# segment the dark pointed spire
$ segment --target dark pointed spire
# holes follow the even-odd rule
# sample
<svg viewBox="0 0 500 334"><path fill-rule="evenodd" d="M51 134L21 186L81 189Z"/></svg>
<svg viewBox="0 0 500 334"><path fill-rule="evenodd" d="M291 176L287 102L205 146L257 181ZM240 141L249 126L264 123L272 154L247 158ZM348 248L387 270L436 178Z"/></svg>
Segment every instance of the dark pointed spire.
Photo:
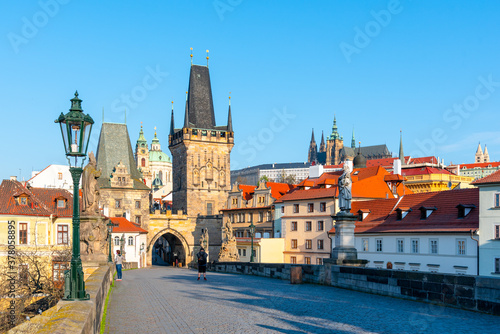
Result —
<svg viewBox="0 0 500 334"><path fill-rule="evenodd" d="M312 135L310 143L310 145L308 153L308 162L311 163L316 162L317 160L317 146L314 137L314 129L312 129Z"/></svg>
<svg viewBox="0 0 500 334"><path fill-rule="evenodd" d="M193 65L191 66L187 102L187 120L185 123L186 127L191 127L203 129L214 129L216 125L212 95L209 70L207 66Z"/></svg>
<svg viewBox="0 0 500 334"><path fill-rule="evenodd" d="M321 141L320 146L319 152L326 152L326 146L324 138L324 132L322 131Z"/></svg>
<svg viewBox="0 0 500 334"><path fill-rule="evenodd" d="M170 131L170 135L173 136L174 134L174 128L175 130L174 121L174 113L173 102L172 100L172 105L171 118Z"/></svg>
<svg viewBox="0 0 500 334"><path fill-rule="evenodd" d="M400 139L399 156L399 160L400 158L402 165L405 162L404 159L403 145L402 136L402 130L400 130Z"/></svg>
<svg viewBox="0 0 500 334"><path fill-rule="evenodd" d="M186 98L185 111L184 128L189 128L189 115L188 96L188 92L186 92Z"/></svg>
<svg viewBox="0 0 500 334"><path fill-rule="evenodd" d="M354 132L354 128L352 134L351 147L353 149L357 148L356 147L356 144Z"/></svg>
<svg viewBox="0 0 500 334"><path fill-rule="evenodd" d="M229 132L233 132L232 122L231 107L231 96L229 96L229 103L228 114L227 131Z"/></svg>
<svg viewBox="0 0 500 334"><path fill-rule="evenodd" d="M336 115L334 115L334 119L332 128L332 132L329 138L331 140L337 139L341 139L340 135L339 135L336 123Z"/></svg>

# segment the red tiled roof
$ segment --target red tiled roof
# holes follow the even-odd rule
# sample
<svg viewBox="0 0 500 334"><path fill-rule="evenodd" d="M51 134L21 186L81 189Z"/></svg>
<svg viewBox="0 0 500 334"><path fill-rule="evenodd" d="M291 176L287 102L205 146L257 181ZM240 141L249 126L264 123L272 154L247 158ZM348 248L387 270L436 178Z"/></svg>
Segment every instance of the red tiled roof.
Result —
<svg viewBox="0 0 500 334"><path fill-rule="evenodd" d="M245 200L249 201L248 200L252 199L254 191L256 187L257 186L245 185L239 185L239 189L242 190L242 196Z"/></svg>
<svg viewBox="0 0 500 334"><path fill-rule="evenodd" d="M460 169L464 169L464 168L468 169L472 169L476 167L482 168L493 167L498 167L500 166L500 162L486 162L482 163L478 163L462 164L455 164L448 166L451 167L460 166Z"/></svg>
<svg viewBox="0 0 500 334"><path fill-rule="evenodd" d="M271 196L276 200L280 198L294 188L294 186L289 184L284 183L268 182L267 181L266 186L267 187L271 189Z"/></svg>
<svg viewBox="0 0 500 334"><path fill-rule="evenodd" d="M390 199L352 202L352 207L351 212L356 213L360 210L371 210L364 220L356 222L355 233L397 233L424 232L466 232L479 227L479 192L477 188L467 189L453 190L438 192L412 194L406 195L399 199ZM457 204L467 205L472 205L476 207L464 218L458 218ZM425 220L420 219L420 207L436 207L436 210ZM397 215L396 208L405 211L412 210L401 220L397 220ZM335 233L334 227L329 233Z"/></svg>
<svg viewBox="0 0 500 334"><path fill-rule="evenodd" d="M472 184L476 185L492 183L500 183L500 170L497 171L487 176L472 182Z"/></svg>
<svg viewBox="0 0 500 334"><path fill-rule="evenodd" d="M445 169L433 167L417 167L413 168L406 168L402 169L402 175L405 176L417 175L438 174L443 174L454 175L454 174Z"/></svg>
<svg viewBox="0 0 500 334"><path fill-rule="evenodd" d="M411 165L412 164L429 163L433 164L437 164L438 162L436 157L432 156L427 156L429 157L425 157L411 158L408 163L408 159L406 159L411 157L405 157L406 163Z"/></svg>
<svg viewBox="0 0 500 334"><path fill-rule="evenodd" d="M136 224L129 221L125 218L123 217L110 217L111 222L116 225L112 228L112 233L148 233L148 231L142 228Z"/></svg>
<svg viewBox="0 0 500 334"><path fill-rule="evenodd" d="M392 191L384 180L385 177L390 175L384 168L378 166L356 169L351 173L352 182L352 198L366 198L370 199L377 198L393 198ZM323 173L319 178L313 179L306 179L302 184L315 184L309 189L297 188L292 190L275 203L279 203L287 201L303 200L332 197L338 195L337 189L338 179L343 172L339 172ZM410 194L413 192L401 183L397 189L398 195ZM329 188L323 186L328 184L333 185Z"/></svg>
<svg viewBox="0 0 500 334"><path fill-rule="evenodd" d="M22 215L47 216L54 214L61 217L72 217L73 199L71 193L63 189L41 188L33 188L29 189L24 187L20 181L3 180L0 186L0 214ZM66 199L66 207L62 209L57 208L56 201L59 197ZM15 198L20 195L27 195L27 205L19 204Z"/></svg>

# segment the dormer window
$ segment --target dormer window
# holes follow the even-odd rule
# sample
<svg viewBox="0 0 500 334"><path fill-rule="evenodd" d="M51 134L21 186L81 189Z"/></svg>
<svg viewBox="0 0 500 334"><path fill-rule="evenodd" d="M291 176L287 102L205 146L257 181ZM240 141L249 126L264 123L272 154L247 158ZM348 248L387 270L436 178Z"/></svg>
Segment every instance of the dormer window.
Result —
<svg viewBox="0 0 500 334"><path fill-rule="evenodd" d="M27 205L27 197L20 197L19 200L19 204L23 205Z"/></svg>
<svg viewBox="0 0 500 334"><path fill-rule="evenodd" d="M421 207L418 209L422 212L421 213L420 219L423 220L427 219L437 208L435 207Z"/></svg>
<svg viewBox="0 0 500 334"><path fill-rule="evenodd" d="M358 212L359 217L358 219L359 221L363 221L369 214L371 211L368 209L360 209Z"/></svg>
<svg viewBox="0 0 500 334"><path fill-rule="evenodd" d="M476 206L472 204L460 204L455 207L458 209L458 218L463 218L467 216Z"/></svg>
<svg viewBox="0 0 500 334"><path fill-rule="evenodd" d="M412 209L408 207L401 207L396 209L397 216L397 220L403 220L406 216L408 213L412 211Z"/></svg>
<svg viewBox="0 0 500 334"><path fill-rule="evenodd" d="M66 206L66 200L64 199L57 199L57 208L60 209L65 208Z"/></svg>

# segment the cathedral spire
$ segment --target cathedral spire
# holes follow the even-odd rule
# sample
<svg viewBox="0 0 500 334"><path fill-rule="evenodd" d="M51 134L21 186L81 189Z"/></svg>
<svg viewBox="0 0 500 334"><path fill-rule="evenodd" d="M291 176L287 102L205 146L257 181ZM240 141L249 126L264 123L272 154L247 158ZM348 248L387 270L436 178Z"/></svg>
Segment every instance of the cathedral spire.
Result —
<svg viewBox="0 0 500 334"><path fill-rule="evenodd" d="M228 114L227 131L229 132L233 132L232 122L231 107L231 96L229 96L229 103Z"/></svg>
<svg viewBox="0 0 500 334"><path fill-rule="evenodd" d="M483 162L490 162L488 150L486 145L485 143L485 147L483 157Z"/></svg>
<svg viewBox="0 0 500 334"><path fill-rule="evenodd" d="M308 162L311 163L316 162L317 160L317 147L314 136L314 129L312 129L312 133L309 150L308 153Z"/></svg>
<svg viewBox="0 0 500 334"><path fill-rule="evenodd" d="M403 144L402 137L402 130L400 130L400 139L399 156L399 160L401 160L401 164L404 164L405 161L404 160Z"/></svg>
<svg viewBox="0 0 500 334"><path fill-rule="evenodd" d="M475 162L478 163L483 162L484 156L480 143L479 142L478 147L475 156Z"/></svg>
<svg viewBox="0 0 500 334"><path fill-rule="evenodd" d="M147 142L144 136L142 121L141 123L141 128L140 130L139 137L136 144L138 145L136 146L145 146L140 144L147 144Z"/></svg>
<svg viewBox="0 0 500 334"><path fill-rule="evenodd" d="M173 136L174 134L174 128L175 130L174 123L174 111L173 102L172 100L172 105L171 118L170 131L170 135Z"/></svg>
<svg viewBox="0 0 500 334"><path fill-rule="evenodd" d="M326 152L326 146L324 138L324 132L322 131L321 141L320 145L319 152Z"/></svg>
<svg viewBox="0 0 500 334"><path fill-rule="evenodd" d="M356 148L356 142L355 140L354 127L352 133L351 148L354 149Z"/></svg>

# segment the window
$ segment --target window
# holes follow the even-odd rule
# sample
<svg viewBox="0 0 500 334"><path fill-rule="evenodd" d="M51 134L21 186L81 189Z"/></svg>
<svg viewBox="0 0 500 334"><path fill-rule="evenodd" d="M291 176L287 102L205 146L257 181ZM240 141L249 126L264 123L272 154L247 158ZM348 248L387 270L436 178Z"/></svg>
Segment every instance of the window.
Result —
<svg viewBox="0 0 500 334"><path fill-rule="evenodd" d="M237 205L237 198L232 198L232 203L233 205Z"/></svg>
<svg viewBox="0 0 500 334"><path fill-rule="evenodd" d="M466 255L466 240L464 239L457 239L457 255Z"/></svg>
<svg viewBox="0 0 500 334"><path fill-rule="evenodd" d="M296 249L297 247L297 239L292 239L291 242L291 247L292 249Z"/></svg>
<svg viewBox="0 0 500 334"><path fill-rule="evenodd" d="M362 250L364 251L368 251L369 249L369 239L367 238L363 238L362 241Z"/></svg>
<svg viewBox="0 0 500 334"><path fill-rule="evenodd" d="M305 257L304 263L309 265L310 263L311 265L311 258L309 257Z"/></svg>
<svg viewBox="0 0 500 334"><path fill-rule="evenodd" d="M312 241L311 239L307 239L305 242L305 248L308 249L312 249Z"/></svg>
<svg viewBox="0 0 500 334"><path fill-rule="evenodd" d="M494 196L494 201L495 207L500 207L500 193L496 193Z"/></svg>
<svg viewBox="0 0 500 334"><path fill-rule="evenodd" d="M317 239L317 249L320 250L324 249L324 241L323 239L319 239L318 241Z"/></svg>
<svg viewBox="0 0 500 334"><path fill-rule="evenodd" d="M412 239L411 242L411 252L416 254L419 253L419 239Z"/></svg>
<svg viewBox="0 0 500 334"><path fill-rule="evenodd" d="M120 240L118 236L115 236L114 239L114 244L115 246L119 246L120 244Z"/></svg>
<svg viewBox="0 0 500 334"><path fill-rule="evenodd" d="M495 258L495 273L500 273L500 258Z"/></svg>
<svg viewBox="0 0 500 334"><path fill-rule="evenodd" d="M129 236L128 239L128 244L129 246L133 246L134 242L134 238L131 236Z"/></svg>
<svg viewBox="0 0 500 334"><path fill-rule="evenodd" d="M376 239L376 251L378 252L382 252L382 239Z"/></svg>
<svg viewBox="0 0 500 334"><path fill-rule="evenodd" d="M207 211L207 215L212 215L212 203L207 203L206 205Z"/></svg>
<svg viewBox="0 0 500 334"><path fill-rule="evenodd" d="M135 209L140 209L141 207L141 202L139 201L135 201Z"/></svg>
<svg viewBox="0 0 500 334"><path fill-rule="evenodd" d="M404 253L404 239L397 239L397 253Z"/></svg>
<svg viewBox="0 0 500 334"><path fill-rule="evenodd" d="M273 219L272 220L272 216L271 212L267 212L267 221L272 221Z"/></svg>
<svg viewBox="0 0 500 334"><path fill-rule="evenodd" d="M296 258L295 256L291 256L290 259L290 263L292 264L296 264L297 263Z"/></svg>
<svg viewBox="0 0 500 334"><path fill-rule="evenodd" d="M26 223L19 223L19 244L27 244L27 238L28 224Z"/></svg>
<svg viewBox="0 0 500 334"><path fill-rule="evenodd" d="M241 256L241 249L238 249L238 255Z"/></svg>
<svg viewBox="0 0 500 334"><path fill-rule="evenodd" d="M137 225L141 225L141 216L136 216L135 218L135 222Z"/></svg>
<svg viewBox="0 0 500 334"><path fill-rule="evenodd" d="M496 239L500 239L500 225L495 225L494 228L494 238Z"/></svg>
<svg viewBox="0 0 500 334"><path fill-rule="evenodd" d="M433 254L438 254L438 239L430 239L430 253Z"/></svg>
<svg viewBox="0 0 500 334"><path fill-rule="evenodd" d="M281 208L281 213L284 214L285 209L283 205Z"/></svg>
<svg viewBox="0 0 500 334"><path fill-rule="evenodd" d="M323 231L324 229L324 222L322 221L318 221L317 224L317 231Z"/></svg>
<svg viewBox="0 0 500 334"><path fill-rule="evenodd" d="M245 223L243 222L245 222L246 214L245 213L241 213L241 222Z"/></svg>
<svg viewBox="0 0 500 334"><path fill-rule="evenodd" d="M323 263L322 258L317 258L316 261L317 266L318 265L322 265Z"/></svg>
<svg viewBox="0 0 500 334"><path fill-rule="evenodd" d="M246 257L246 249L243 249L243 256Z"/></svg>
<svg viewBox="0 0 500 334"><path fill-rule="evenodd" d="M145 167L146 166L146 162L145 158L142 158L141 161L141 167Z"/></svg>
<svg viewBox="0 0 500 334"><path fill-rule="evenodd" d="M299 204L293 204L293 212L295 213L299 213Z"/></svg>
<svg viewBox="0 0 500 334"><path fill-rule="evenodd" d="M60 245L67 245L69 241L68 230L68 225L58 225L57 228L57 244Z"/></svg>
<svg viewBox="0 0 500 334"><path fill-rule="evenodd" d="M57 202L57 208L65 208L65 200L63 199L58 199Z"/></svg>
<svg viewBox="0 0 500 334"><path fill-rule="evenodd" d="M20 197L20 198L19 200L21 205L27 205L27 198L25 197Z"/></svg>
<svg viewBox="0 0 500 334"><path fill-rule="evenodd" d="M326 210L326 202L321 202L320 205L320 212L325 212Z"/></svg>
<svg viewBox="0 0 500 334"><path fill-rule="evenodd" d="M248 216L248 222L253 222L253 217L252 213L249 213Z"/></svg>
<svg viewBox="0 0 500 334"><path fill-rule="evenodd" d="M53 281L56 287L60 288L63 286L64 282L64 271L68 269L69 269L69 263L63 262L58 262L54 261L53 264L52 262L53 266L52 275Z"/></svg>
<svg viewBox="0 0 500 334"><path fill-rule="evenodd" d="M259 212L259 221L262 222L264 221L264 213L263 212Z"/></svg>
<svg viewBox="0 0 500 334"><path fill-rule="evenodd" d="M305 231L311 231L312 229L312 222L310 221L306 221L305 224Z"/></svg>
<svg viewBox="0 0 500 334"><path fill-rule="evenodd" d="M297 231L297 223L296 221L292 221L291 224L291 231Z"/></svg>
<svg viewBox="0 0 500 334"><path fill-rule="evenodd" d="M58 174L58 180L62 180L63 178L63 174L64 173L60 172Z"/></svg>
<svg viewBox="0 0 500 334"><path fill-rule="evenodd" d="M308 212L310 213L314 211L314 204L312 203L308 203Z"/></svg>
<svg viewBox="0 0 500 334"><path fill-rule="evenodd" d="M115 200L115 207L116 209L121 208L121 201L119 200Z"/></svg>

